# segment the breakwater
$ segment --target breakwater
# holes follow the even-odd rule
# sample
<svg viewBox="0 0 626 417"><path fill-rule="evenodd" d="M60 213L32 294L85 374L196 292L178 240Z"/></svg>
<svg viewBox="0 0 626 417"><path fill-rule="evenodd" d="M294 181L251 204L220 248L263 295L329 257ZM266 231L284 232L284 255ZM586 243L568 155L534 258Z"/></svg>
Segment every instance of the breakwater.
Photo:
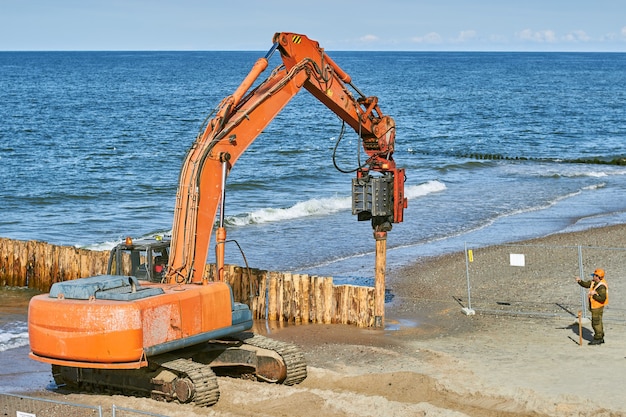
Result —
<svg viewBox="0 0 626 417"><path fill-rule="evenodd" d="M373 287L365 287L350 285L334 285L332 277L325 277L240 267L233 265L226 265L224 278L232 287L235 300L247 304L251 309L255 319L301 324L308 323L329 323L351 324L360 327L373 327L375 318L375 292ZM0 238L0 286L26 287L44 292L48 291L53 283L106 273L109 255L109 251L95 251L67 246L59 246L37 241L24 241ZM205 273L210 281L215 275L215 265L208 263Z"/></svg>

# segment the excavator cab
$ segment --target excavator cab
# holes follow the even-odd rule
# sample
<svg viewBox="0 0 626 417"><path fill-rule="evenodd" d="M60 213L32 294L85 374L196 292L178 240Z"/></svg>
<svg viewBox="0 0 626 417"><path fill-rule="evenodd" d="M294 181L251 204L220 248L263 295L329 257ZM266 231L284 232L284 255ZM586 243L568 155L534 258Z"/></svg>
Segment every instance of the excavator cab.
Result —
<svg viewBox="0 0 626 417"><path fill-rule="evenodd" d="M152 282L161 282L167 271L167 265L169 257L170 239L166 238L158 237L154 238L135 240L128 238L123 242L117 245L111 250L107 268L107 275L122 275L133 276L141 280Z"/></svg>

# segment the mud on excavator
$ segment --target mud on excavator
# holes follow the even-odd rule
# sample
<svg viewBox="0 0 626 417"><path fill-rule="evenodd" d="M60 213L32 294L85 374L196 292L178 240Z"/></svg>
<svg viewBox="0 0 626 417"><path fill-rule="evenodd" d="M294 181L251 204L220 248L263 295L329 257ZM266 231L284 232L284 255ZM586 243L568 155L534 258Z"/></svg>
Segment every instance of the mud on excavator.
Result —
<svg viewBox="0 0 626 417"><path fill-rule="evenodd" d="M223 277L226 234L224 226L225 180L238 158L281 110L303 87L357 132L368 158L357 170L352 183L353 199L352 210L359 220L371 220L375 234L384 234L391 229L391 224L401 222L406 202L404 195L404 170L396 167L394 159L395 124L392 118L381 113L376 97L366 97L353 85L349 76L312 40L303 35L288 33L275 33L269 54L258 60L236 91L222 101L187 153L180 173L171 239L134 241L130 238L112 250L107 274L53 284L49 293L31 298L28 321L31 358L51 365L55 382L70 389L115 392L206 406L216 403L219 398L217 375L228 375L290 385L303 381L307 374L304 356L298 347L249 332L254 322L248 305L234 301L232 290ZM210 279L205 273L209 244L218 211L219 215L216 230L216 278ZM279 51L283 62L263 81L252 89L274 51ZM348 85L358 94L356 99Z"/></svg>

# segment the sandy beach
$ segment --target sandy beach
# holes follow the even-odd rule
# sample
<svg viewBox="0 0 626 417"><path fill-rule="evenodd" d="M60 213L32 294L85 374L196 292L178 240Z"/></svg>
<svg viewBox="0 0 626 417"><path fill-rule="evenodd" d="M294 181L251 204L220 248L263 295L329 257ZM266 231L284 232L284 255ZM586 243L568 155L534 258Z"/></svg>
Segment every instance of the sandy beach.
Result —
<svg viewBox="0 0 626 417"><path fill-rule="evenodd" d="M48 366L34 362L26 369L17 370L10 366L16 355L27 355L27 348L14 349L0 354L0 387L18 387L12 391L84 404L101 405L107 411L114 405L170 416L471 416L479 417L566 416L626 416L624 389L626 374L626 321L605 320L606 343L600 346L586 345L593 335L590 324L584 325L581 339L575 315L532 315L482 313L478 309L475 315L464 315L459 295L465 294L465 272L464 253L429 259L416 259L415 265L388 274L388 287L395 297L387 307L385 331L336 325L298 325L258 329L274 338L299 344L304 351L309 365L308 378L300 385L288 387L220 377L221 398L215 406L203 409L188 405L159 403L145 398L64 393L44 390L51 379ZM542 278L529 277L525 289L556 301L578 296L579 290L573 279L578 266L554 258L553 274ZM626 225L620 225L577 233L554 235L527 243L545 245L591 245L610 248L626 248ZM626 276L623 268L624 255L602 258L603 265L585 265L585 270L600 267L606 268L612 308L626 310ZM481 285L485 285L494 299L510 299L510 288L496 281L484 280Z"/></svg>

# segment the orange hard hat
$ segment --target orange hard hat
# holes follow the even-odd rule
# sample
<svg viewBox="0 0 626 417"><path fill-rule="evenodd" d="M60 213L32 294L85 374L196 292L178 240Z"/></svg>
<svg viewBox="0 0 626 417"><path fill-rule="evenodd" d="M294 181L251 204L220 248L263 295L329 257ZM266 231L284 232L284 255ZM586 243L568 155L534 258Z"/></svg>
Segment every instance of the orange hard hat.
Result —
<svg viewBox="0 0 626 417"><path fill-rule="evenodd" d="M596 275L601 278L604 278L605 274L605 271L602 269L596 269L593 274Z"/></svg>

